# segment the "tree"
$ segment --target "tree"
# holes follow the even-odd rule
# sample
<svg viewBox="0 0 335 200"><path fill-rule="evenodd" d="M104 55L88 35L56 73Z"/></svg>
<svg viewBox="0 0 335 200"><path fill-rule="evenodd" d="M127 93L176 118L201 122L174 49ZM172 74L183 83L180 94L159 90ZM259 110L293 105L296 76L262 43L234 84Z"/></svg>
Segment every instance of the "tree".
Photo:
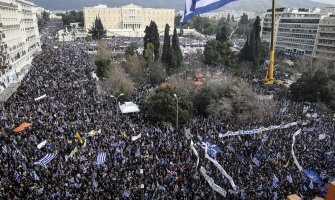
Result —
<svg viewBox="0 0 335 200"><path fill-rule="evenodd" d="M208 65L215 66L219 64L219 60L220 56L219 52L217 50L218 42L215 40L210 40L206 43L204 51L204 63Z"/></svg>
<svg viewBox="0 0 335 200"><path fill-rule="evenodd" d="M235 67L235 57L233 53L230 48L234 45L229 41L225 42L221 42L216 40L210 40L206 43L204 51L204 63L208 65L215 66L222 64L228 67Z"/></svg>
<svg viewBox="0 0 335 200"><path fill-rule="evenodd" d="M147 47L144 52L144 57L148 65L152 64L152 63L154 60L154 45L152 43L148 43L147 46Z"/></svg>
<svg viewBox="0 0 335 200"><path fill-rule="evenodd" d="M174 94L176 94L178 98L178 107L179 123L187 122L191 118L192 114L192 103L179 91L172 87L167 87L163 88L155 89L155 93L149 100L149 107L148 111L149 117L152 121L159 121L166 122L175 123L176 119L177 105L176 97L175 99Z"/></svg>
<svg viewBox="0 0 335 200"><path fill-rule="evenodd" d="M70 23L74 23L79 22L80 25L83 25L84 22L83 11L79 11L79 12L73 10L69 12L67 12L61 15L62 17L63 24L66 26L70 25Z"/></svg>
<svg viewBox="0 0 335 200"><path fill-rule="evenodd" d="M334 88L333 87L330 91L329 83L331 83L331 80L327 74L323 71L319 70L313 74L308 73L304 73L301 78L297 80L297 82L292 84L290 88L292 95L293 100L303 102L303 101L314 102L318 102L318 101L322 102L327 103L331 102L335 98L332 94L332 90L334 90Z"/></svg>
<svg viewBox="0 0 335 200"><path fill-rule="evenodd" d="M253 62L253 64L257 66L260 64L262 57L262 47L260 35L261 29L261 23L260 25L261 20L259 17L258 15L254 23L253 28L249 37L242 50L240 55L241 59Z"/></svg>
<svg viewBox="0 0 335 200"><path fill-rule="evenodd" d="M96 73L99 78L102 78L107 77L108 72L109 72L113 69L113 65L111 64L111 60L107 59L100 58L95 61L95 65L97 66Z"/></svg>
<svg viewBox="0 0 335 200"><path fill-rule="evenodd" d="M214 87L208 86L204 86L197 92L193 99L193 104L195 109L198 113L202 115L207 116L210 114L207 109L207 107L213 100L217 100L219 97Z"/></svg>
<svg viewBox="0 0 335 200"><path fill-rule="evenodd" d="M99 40L106 36L106 30L105 30L101 21L100 17L96 17L95 22L94 21L93 26L91 30L89 30L89 33L92 34L92 38L95 40Z"/></svg>
<svg viewBox="0 0 335 200"><path fill-rule="evenodd" d="M165 30L164 39L163 50L161 59L164 64L171 67L171 57L172 55L171 44L170 33L169 35L170 26L167 24L166 23Z"/></svg>
<svg viewBox="0 0 335 200"><path fill-rule="evenodd" d="M92 36L91 35L87 35L85 38L86 43L87 42L91 42L92 40Z"/></svg>
<svg viewBox="0 0 335 200"><path fill-rule="evenodd" d="M174 31L172 39L172 58L173 56L172 60L174 61L173 65L174 63L173 67L177 68L181 67L183 60L182 52L181 52L178 36L176 28L174 28Z"/></svg>
<svg viewBox="0 0 335 200"><path fill-rule="evenodd" d="M127 46L127 47L125 51L125 55L126 57L131 56L137 55L138 44L133 42L131 43Z"/></svg>
<svg viewBox="0 0 335 200"><path fill-rule="evenodd" d="M174 21L175 25L174 23L175 27L179 27L180 23L181 20L183 16L179 14L175 16L175 23Z"/></svg>
<svg viewBox="0 0 335 200"><path fill-rule="evenodd" d="M216 40L220 41L221 42L225 42L229 40L228 31L228 27L227 29L226 24L223 24L221 29L217 32L216 36Z"/></svg>
<svg viewBox="0 0 335 200"><path fill-rule="evenodd" d="M158 29L156 23L153 21L152 20L149 26L146 26L144 40L144 52L148 48L148 44L151 43L153 44L154 48L154 60L157 61L159 57L159 49L160 45ZM142 54L144 55L144 53Z"/></svg>
<svg viewBox="0 0 335 200"><path fill-rule="evenodd" d="M50 13L45 11L43 11L40 16L38 14L37 18L38 16L38 27L40 31L46 24L46 23L50 21Z"/></svg>

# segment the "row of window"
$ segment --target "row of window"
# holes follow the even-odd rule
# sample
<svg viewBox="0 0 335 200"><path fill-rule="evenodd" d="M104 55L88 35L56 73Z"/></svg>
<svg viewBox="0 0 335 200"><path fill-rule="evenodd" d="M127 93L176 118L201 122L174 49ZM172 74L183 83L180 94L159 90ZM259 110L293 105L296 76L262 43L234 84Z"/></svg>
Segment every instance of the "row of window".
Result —
<svg viewBox="0 0 335 200"><path fill-rule="evenodd" d="M282 28L277 29L280 31L278 32L286 32L299 33L312 34L316 34L317 32L317 30L313 30L301 29L292 29Z"/></svg>
<svg viewBox="0 0 335 200"><path fill-rule="evenodd" d="M142 15L143 14L170 14L174 15L174 11L166 10L141 10L137 10L137 13L136 10L125 10L125 13L132 14L140 14L141 12L139 11L142 11ZM100 14L120 14L121 10L121 9L108 10L106 9L102 10L92 9L87 9L86 11L87 13Z"/></svg>
<svg viewBox="0 0 335 200"><path fill-rule="evenodd" d="M277 41L278 40L279 41L290 42L304 44L314 45L315 44L315 40L308 40L302 39L290 38L282 37L278 37Z"/></svg>
<svg viewBox="0 0 335 200"><path fill-rule="evenodd" d="M277 43L278 46L290 47L302 49L306 49L313 50L314 46L313 44L313 46L304 44L298 44L289 42L279 41Z"/></svg>
<svg viewBox="0 0 335 200"><path fill-rule="evenodd" d="M306 34L302 34L286 33L280 32L279 31L278 36L287 37L299 38L314 39L316 38L316 35Z"/></svg>
<svg viewBox="0 0 335 200"><path fill-rule="evenodd" d="M298 24L284 24L280 23L279 26L279 27L288 28L295 28L310 29L318 29L318 25L314 25Z"/></svg>

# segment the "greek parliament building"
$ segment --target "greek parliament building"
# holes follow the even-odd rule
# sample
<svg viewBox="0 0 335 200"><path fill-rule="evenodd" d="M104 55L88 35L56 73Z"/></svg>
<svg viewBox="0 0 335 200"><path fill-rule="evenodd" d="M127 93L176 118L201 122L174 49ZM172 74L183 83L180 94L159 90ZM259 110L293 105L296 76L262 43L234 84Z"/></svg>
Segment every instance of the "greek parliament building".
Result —
<svg viewBox="0 0 335 200"><path fill-rule="evenodd" d="M120 36L141 37L144 35L144 31L146 26L150 24L151 21L155 21L158 27L160 34L164 32L165 25L169 24L172 30L174 27L175 12L174 9L165 9L143 8L140 6L134 4L131 4L117 8L109 8L105 5L100 5L93 7L84 7L83 11L84 17L84 26L86 30L91 29L95 20L97 16L99 16L105 29L107 30L107 36Z"/></svg>
<svg viewBox="0 0 335 200"><path fill-rule="evenodd" d="M276 16L276 27L275 25L276 33L275 38L277 51L282 52L286 54L302 56L303 55L311 56L319 58L324 58L330 60L335 60L335 7L331 7L329 8L316 8L312 9L300 8L278 8ZM270 9L265 15L264 13L262 27L262 40L270 42L271 38L271 32L272 14Z"/></svg>
<svg viewBox="0 0 335 200"><path fill-rule="evenodd" d="M40 50L40 40L38 28L37 8L33 3L23 0L0 0L0 94L8 87L7 91L11 90L11 87L17 84L24 76L28 71L28 67L30 66L34 53Z"/></svg>

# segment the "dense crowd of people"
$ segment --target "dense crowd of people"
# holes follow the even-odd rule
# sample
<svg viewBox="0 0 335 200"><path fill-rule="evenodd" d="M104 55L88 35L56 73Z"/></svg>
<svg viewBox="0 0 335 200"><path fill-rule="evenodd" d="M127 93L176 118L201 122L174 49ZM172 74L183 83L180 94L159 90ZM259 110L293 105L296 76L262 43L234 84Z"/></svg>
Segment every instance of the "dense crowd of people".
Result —
<svg viewBox="0 0 335 200"><path fill-rule="evenodd" d="M323 195L328 182L335 178L334 154L328 152L334 152L335 133L335 124L331 116L321 116L316 119L311 119L307 125L300 125L289 128L254 134L219 138L219 134L229 131L248 130L263 126L267 126L301 120L302 105L292 102L287 105L287 116L269 120L264 123L255 122L251 123L239 121L220 121L198 117L193 118L188 124L181 125L178 129L149 121L140 99L154 86L148 85L138 87L129 99L119 99L133 101L139 104L142 110L139 114L117 115L115 100L97 95L96 81L93 77L94 68L86 52L88 45L81 42L57 42L48 38L59 28L57 24L51 23L43 34L43 52L34 59L31 70L23 80L21 85L6 103L0 114L1 134L0 147L1 145L0 160L1 164L0 197L10 199L261 199L282 199L289 194L296 193L305 199L310 199L317 195ZM293 161L291 154L292 136L300 127L303 133L298 136L295 148L297 158L304 169L314 170L322 173L323 184L314 183L297 168ZM221 150L212 155L232 178L238 188L234 190L227 179L223 177L214 165L206 159L202 142L210 141ZM215 183L227 191L227 196L223 197L211 188L199 171L200 166L204 167ZM33 124L23 131L15 134L12 130L24 122ZM197 158L190 147L191 139L195 144L195 148L199 154L200 162L197 166ZM43 165L39 164L45 155L52 155ZM325 134L325 139L319 139L319 134ZM142 135L136 140L132 140L132 136L137 136ZM40 149L36 146L46 141ZM47 97L36 100L44 95ZM258 163L253 161L256 156ZM274 175L278 180L273 180Z"/></svg>

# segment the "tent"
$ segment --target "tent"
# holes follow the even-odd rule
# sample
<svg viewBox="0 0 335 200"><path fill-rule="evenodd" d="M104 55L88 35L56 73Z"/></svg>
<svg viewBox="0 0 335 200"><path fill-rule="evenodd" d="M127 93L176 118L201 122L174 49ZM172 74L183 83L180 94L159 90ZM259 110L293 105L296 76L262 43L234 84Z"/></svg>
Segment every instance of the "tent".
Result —
<svg viewBox="0 0 335 200"><path fill-rule="evenodd" d="M137 105L132 102L125 102L125 103L121 105L119 102L119 107L121 111L123 114L130 113L138 112L140 111Z"/></svg>

